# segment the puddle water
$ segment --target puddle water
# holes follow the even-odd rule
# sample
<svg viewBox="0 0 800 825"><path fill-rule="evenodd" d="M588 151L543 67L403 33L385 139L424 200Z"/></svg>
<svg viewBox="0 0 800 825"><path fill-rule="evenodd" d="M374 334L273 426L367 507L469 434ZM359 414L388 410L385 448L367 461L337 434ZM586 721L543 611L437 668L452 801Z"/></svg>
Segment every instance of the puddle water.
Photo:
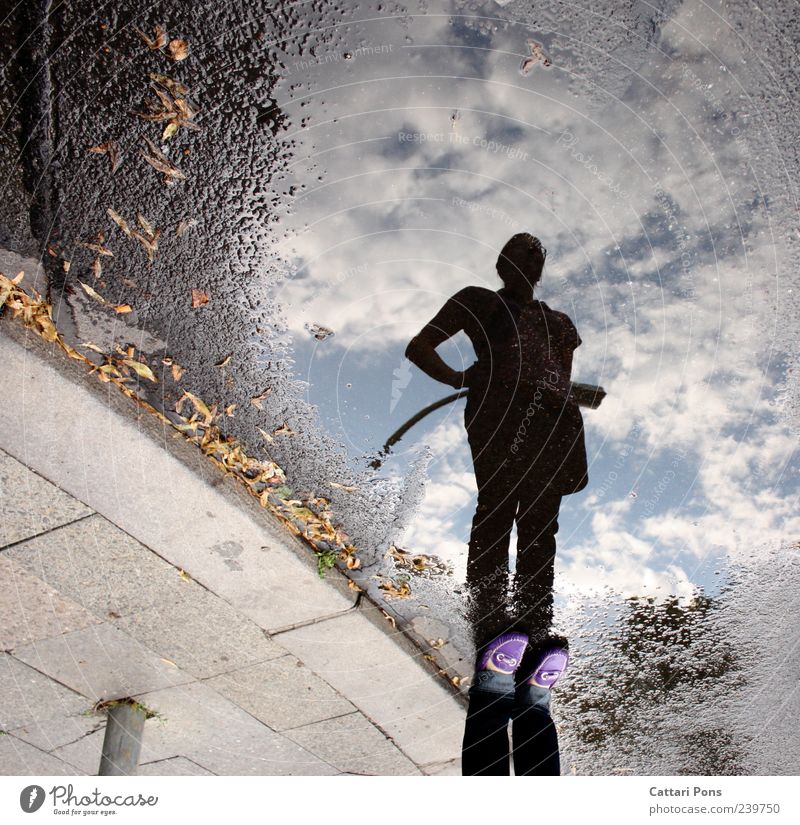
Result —
<svg viewBox="0 0 800 825"><path fill-rule="evenodd" d="M362 555L365 587L382 598L370 575L381 570L412 586L413 597L392 604L464 676L470 672L468 632L459 612L476 488L464 426L464 400L447 404L412 426L375 470L371 463L391 435L421 409L453 392L405 360L405 346L452 294L469 284L497 290L496 255L512 234L532 231L549 249L538 297L572 317L582 340L573 362L573 380L603 386L608 394L598 410L584 410L590 482L561 503L556 576L556 623L573 641L573 662L556 709L564 745L562 764L579 773L796 773L800 765L797 739L797 627L791 620L798 591L797 351L796 102L783 92L796 81L790 34L743 3L536 3L446 3L287 4L259 15L246 2L151 8L144 19L132 7L67 37L82 10L64 10L58 34L74 40L52 67L60 102L59 243L69 247L70 272L50 272L62 329L73 315L84 341L91 333L177 360L186 369L181 387L164 384L152 396L165 407L186 388L221 407L236 404L228 431L280 464L297 492L327 496ZM180 79L201 131L184 126L157 146L169 163L142 160L162 127L142 117L175 96L151 71ZM157 62L131 25L149 33L162 18L170 36L188 40L190 58ZM88 317L78 279L135 312L99 324ZM425 578L385 558L390 542L408 553L435 555L450 571ZM466 369L476 358L463 331L437 350L454 369ZM110 207L152 242L139 214L158 232L156 257L108 218ZM113 176L107 155L86 150L116 140L123 160ZM294 433L265 444L259 430L285 425ZM115 257L103 257L80 242L109 245ZM170 163L187 175L168 186ZM76 72L88 80L83 90L68 79ZM788 18L776 2L772 20Z"/></svg>

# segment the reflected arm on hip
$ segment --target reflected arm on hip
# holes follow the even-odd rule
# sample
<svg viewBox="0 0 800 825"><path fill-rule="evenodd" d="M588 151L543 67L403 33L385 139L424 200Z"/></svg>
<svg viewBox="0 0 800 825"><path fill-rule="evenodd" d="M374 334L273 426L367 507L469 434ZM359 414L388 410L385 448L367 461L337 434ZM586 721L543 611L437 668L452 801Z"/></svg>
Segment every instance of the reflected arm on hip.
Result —
<svg viewBox="0 0 800 825"><path fill-rule="evenodd" d="M470 312L465 302L467 287L450 298L438 312L409 343L405 351L405 357L433 379L458 389L467 385L467 372L452 369L436 352L436 347L465 328L465 321Z"/></svg>

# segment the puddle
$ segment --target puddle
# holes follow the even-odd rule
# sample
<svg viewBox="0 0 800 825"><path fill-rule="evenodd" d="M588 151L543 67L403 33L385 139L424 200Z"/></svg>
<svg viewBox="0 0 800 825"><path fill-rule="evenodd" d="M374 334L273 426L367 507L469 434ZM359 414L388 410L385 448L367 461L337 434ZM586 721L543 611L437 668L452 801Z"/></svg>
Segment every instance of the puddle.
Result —
<svg viewBox="0 0 800 825"><path fill-rule="evenodd" d="M558 707L567 763L580 773L792 773L800 767L798 746L783 733L797 723L791 692L798 662L779 653L794 646L797 630L783 621L797 592L798 539L796 437L800 430L797 355L798 235L793 207L798 109L783 89L796 83L790 39L743 3L726 2L721 19L701 3L575 3L473 2L394 4L283 4L264 14L242 0L221 5L202 1L189 7L60 8L56 35L67 41L50 66L58 100L55 257L47 261L58 324L76 340L134 348L156 364L166 355L181 367L148 392L151 404L171 409L185 390L229 410L225 431L283 467L294 492L328 498L363 559L355 578L377 600L387 600L423 638L431 635L453 670L469 676L470 641L460 608L476 489L464 427L464 400L446 404L409 429L375 470L372 463L388 438L420 410L454 391L426 376L403 357L407 343L453 294L468 284L497 290L496 254L512 233L530 230L549 248L538 297L572 317L583 342L574 355L573 379L607 389L599 410L584 410L590 477L589 487L561 502L556 573L556 622L575 640L575 663ZM391 543L410 553L437 556L446 571L424 579L385 557ZM152 36L157 23L189 45L185 60L148 48L133 26ZM475 361L469 340L461 332L438 350L455 370ZM765 679L760 640L766 639L771 700L748 717L745 700ZM380 572L412 587L413 598L392 600L372 576ZM169 104L183 113L165 140L165 120L146 119ZM90 283L109 306L88 299L80 282ZM756 725L770 725L771 737L756 739ZM112 141L118 154L88 150Z"/></svg>

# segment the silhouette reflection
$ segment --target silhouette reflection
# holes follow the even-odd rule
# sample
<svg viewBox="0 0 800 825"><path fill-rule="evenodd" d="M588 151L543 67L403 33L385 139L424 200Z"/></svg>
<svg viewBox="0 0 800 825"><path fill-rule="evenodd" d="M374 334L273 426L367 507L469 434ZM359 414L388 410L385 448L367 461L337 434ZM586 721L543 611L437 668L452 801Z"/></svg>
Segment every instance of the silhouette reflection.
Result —
<svg viewBox="0 0 800 825"><path fill-rule="evenodd" d="M463 774L508 775L510 758L507 725L513 719L514 762L516 774L559 774L558 743L549 711L550 688L567 664L566 641L552 636L553 574L561 497L582 490L588 482L582 415L570 391L573 353L582 341L570 318L533 297L534 288L541 278L547 253L538 239L525 232L513 236L502 249L495 266L504 286L496 291L472 285L453 295L407 347L405 356L431 377L456 388L468 387L465 422L478 490L477 505L471 528L467 565L467 611L477 652L476 672L470 694L462 764ZM463 329L471 340L477 361L465 371L453 370L435 351L437 346ZM517 556L513 584L509 579L509 534L517 522Z"/></svg>

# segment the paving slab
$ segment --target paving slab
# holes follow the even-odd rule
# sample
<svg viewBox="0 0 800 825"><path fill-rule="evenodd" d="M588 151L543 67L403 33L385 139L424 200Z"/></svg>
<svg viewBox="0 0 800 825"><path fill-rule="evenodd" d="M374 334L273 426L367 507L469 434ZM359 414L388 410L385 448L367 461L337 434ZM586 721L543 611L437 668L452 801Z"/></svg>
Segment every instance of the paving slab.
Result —
<svg viewBox="0 0 800 825"><path fill-rule="evenodd" d="M86 698L75 691L50 679L45 675L9 654L0 653L0 730L9 731L37 721L78 714L89 709L92 705Z"/></svg>
<svg viewBox="0 0 800 825"><path fill-rule="evenodd" d="M44 752L25 742L11 735L0 735L0 774L8 776L76 776L81 774L75 767L52 755Z"/></svg>
<svg viewBox="0 0 800 825"><path fill-rule="evenodd" d="M33 536L91 514L92 510L29 469L5 452L0 451L0 549L10 544Z"/></svg>
<svg viewBox="0 0 800 825"><path fill-rule="evenodd" d="M33 721L23 726L10 731L14 736L46 752L53 752L60 748L78 741L85 737L105 728L106 721L105 716L87 712L75 714Z"/></svg>
<svg viewBox="0 0 800 825"><path fill-rule="evenodd" d="M105 726L85 736L52 750L51 754L66 763L71 765L83 775L96 776L99 770L105 733Z"/></svg>
<svg viewBox="0 0 800 825"><path fill-rule="evenodd" d="M193 582L182 583L178 598L146 610L114 621L115 625L162 656L174 662L181 669L197 678L207 678L286 655L286 651L274 642L250 619L241 615L225 601Z"/></svg>
<svg viewBox="0 0 800 825"><path fill-rule="evenodd" d="M3 584L0 594L0 650L11 650L38 640L63 634L99 623L99 619L73 600L65 598L54 589L26 570L24 566L0 554L0 580Z"/></svg>
<svg viewBox="0 0 800 825"><path fill-rule="evenodd" d="M94 702L127 697L140 693L190 681L192 677L158 656L149 649L109 623L105 623L38 642L15 650L15 657Z"/></svg>
<svg viewBox="0 0 800 825"><path fill-rule="evenodd" d="M315 674L293 655L284 655L283 657L238 670L206 681L208 685L275 730L279 731L353 712L355 707Z"/></svg>
<svg viewBox="0 0 800 825"><path fill-rule="evenodd" d="M176 442L174 430L143 414L133 421L131 403L110 385L98 386L83 375L68 378L33 351L39 344L32 342L24 346L1 331L4 357L0 361L0 382L6 398L0 408L0 447L103 516L176 567L186 570L195 580L222 597L269 632L348 610L355 603L356 593L319 579L309 552L300 558L295 538L252 501L243 502L244 492L230 490L231 483L193 446ZM77 365L64 363L59 353L59 367L74 374ZM252 508L259 509L258 517L251 516ZM333 570L328 579L338 578Z"/></svg>
<svg viewBox="0 0 800 825"><path fill-rule="evenodd" d="M286 736L322 758L330 764L346 773L364 775L419 775L420 771L389 739L358 711L347 715L314 723L286 732Z"/></svg>
<svg viewBox="0 0 800 825"><path fill-rule="evenodd" d="M274 731L202 682L193 683L135 697L146 707L159 713L164 720L147 720L140 762L149 762L182 755L215 774L224 775L330 775L338 773L336 769L283 735Z"/></svg>
<svg viewBox="0 0 800 825"><path fill-rule="evenodd" d="M210 771L206 770L189 759L179 756L139 765L136 775L157 776L170 776L215 775Z"/></svg>
<svg viewBox="0 0 800 825"><path fill-rule="evenodd" d="M165 604L178 597L182 582L176 569L102 516L93 515L10 547L4 551L4 556L14 560L61 593L78 602L102 619L124 616L152 606Z"/></svg>
<svg viewBox="0 0 800 825"><path fill-rule="evenodd" d="M406 755L418 765L449 761L459 754L463 734L464 714L444 685L440 684L410 655L372 622L363 609L280 634L275 639L304 662L333 687L342 693L372 721L376 721Z"/></svg>
<svg viewBox="0 0 800 825"><path fill-rule="evenodd" d="M267 659L285 655L285 651L269 640L264 631L222 599L188 578L181 577L179 571L98 514L16 545L5 552L7 557L92 611L101 620L105 619L196 677L204 678Z"/></svg>

